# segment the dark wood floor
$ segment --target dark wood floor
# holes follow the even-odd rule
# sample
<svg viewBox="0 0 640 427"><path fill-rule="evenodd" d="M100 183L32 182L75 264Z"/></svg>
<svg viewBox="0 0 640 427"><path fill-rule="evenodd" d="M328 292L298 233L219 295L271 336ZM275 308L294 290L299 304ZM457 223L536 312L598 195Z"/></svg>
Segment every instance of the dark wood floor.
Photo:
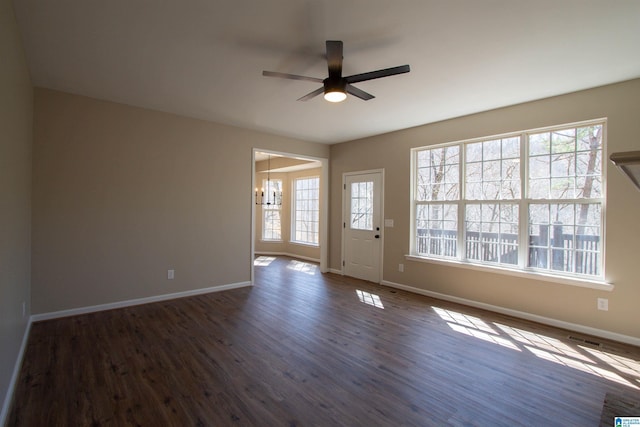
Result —
<svg viewBox="0 0 640 427"><path fill-rule="evenodd" d="M314 265L279 257L268 266L257 266L254 287L36 323L32 328L8 426L86 426L90 425L199 426L255 425L265 426L599 426L605 394L640 400L640 348L598 340L602 345L567 338L592 338L331 274L321 275Z"/></svg>

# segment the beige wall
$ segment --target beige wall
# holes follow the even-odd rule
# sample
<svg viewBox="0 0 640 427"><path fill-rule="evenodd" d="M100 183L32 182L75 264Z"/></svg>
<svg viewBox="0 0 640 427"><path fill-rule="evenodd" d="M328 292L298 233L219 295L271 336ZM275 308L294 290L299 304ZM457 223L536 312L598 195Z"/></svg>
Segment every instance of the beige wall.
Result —
<svg viewBox="0 0 640 427"><path fill-rule="evenodd" d="M640 149L640 80L627 82L482 113L347 143L332 145L331 150L330 204L331 208L330 268L340 269L341 257L341 201L341 186L343 172L385 168L385 218L394 219L394 228L384 229L384 280L444 294L633 337L640 338L640 275L638 243L640 239L640 194L622 174L609 164L607 174L606 237L606 279L616 284L613 293L511 276L406 260L404 256L409 253L410 225L410 148L438 144L514 131L605 117L608 118L608 153ZM609 298L609 312L596 310L597 297ZM405 273L398 272L398 263L405 263Z"/></svg>
<svg viewBox="0 0 640 427"><path fill-rule="evenodd" d="M329 148L325 145L304 142L133 107L42 89L36 89L35 104L33 228L33 313L44 313L249 281L251 265L252 149L256 147L315 157L328 157ZM175 269L175 280L167 280L167 269Z"/></svg>
<svg viewBox="0 0 640 427"><path fill-rule="evenodd" d="M323 171L319 168L293 172L285 173L270 173L271 179L281 179L283 182L283 198L281 224L282 228L282 242L276 242L262 241L262 211L261 206L256 206L256 210L255 253L272 253L285 254L318 261L320 260L320 247L298 244L291 242L291 217L293 180L306 177L321 177ZM267 173L256 173L256 185L261 188L262 179L267 179Z"/></svg>
<svg viewBox="0 0 640 427"><path fill-rule="evenodd" d="M0 104L0 287L0 406L7 398L7 393L25 331L30 310L31 172L32 126L33 108L33 92L15 20L11 2L7 0L0 0ZM24 302L27 316L23 316L22 307Z"/></svg>

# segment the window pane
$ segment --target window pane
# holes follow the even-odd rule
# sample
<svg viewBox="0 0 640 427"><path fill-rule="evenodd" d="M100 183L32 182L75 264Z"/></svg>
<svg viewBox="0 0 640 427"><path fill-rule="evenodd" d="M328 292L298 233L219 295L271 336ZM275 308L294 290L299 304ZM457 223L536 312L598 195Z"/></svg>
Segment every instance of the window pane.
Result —
<svg viewBox="0 0 640 427"><path fill-rule="evenodd" d="M352 229L365 230L373 230L373 182L369 181L370 182L356 182L351 184L351 217L350 226Z"/></svg>
<svg viewBox="0 0 640 427"><path fill-rule="evenodd" d="M294 180L294 203L293 240L297 242L317 245L319 242L319 177L313 177L311 178L303 178Z"/></svg>
<svg viewBox="0 0 640 427"><path fill-rule="evenodd" d="M567 203L565 204L532 204L529 208L530 217L529 238L529 266L548 270L590 275L601 275L601 207L600 203L582 204Z"/></svg>
<svg viewBox="0 0 640 427"><path fill-rule="evenodd" d="M529 179L528 186L530 199L579 199L598 198L602 197L601 177L602 173L602 125L566 129L542 134L533 134L529 136ZM540 180L547 177L552 177L546 185Z"/></svg>
<svg viewBox="0 0 640 427"><path fill-rule="evenodd" d="M530 134L528 140L529 138L529 155L531 156L545 154L550 154L550 134L547 132L544 133Z"/></svg>
<svg viewBox="0 0 640 427"><path fill-rule="evenodd" d="M465 259L497 264L518 265L518 225L519 217L517 204L504 203L485 203L481 204L467 204L465 215Z"/></svg>
<svg viewBox="0 0 640 427"><path fill-rule="evenodd" d="M603 125L592 125L594 126L582 127L577 129L577 151L583 151L602 150L602 137Z"/></svg>
<svg viewBox="0 0 640 427"><path fill-rule="evenodd" d="M466 162L482 162L482 142L477 143L470 143L466 144Z"/></svg>
<svg viewBox="0 0 640 427"><path fill-rule="evenodd" d="M519 160L520 154L520 137L514 137L510 138L502 139L502 158L518 158Z"/></svg>
<svg viewBox="0 0 640 427"><path fill-rule="evenodd" d="M452 146L443 148L420 150L416 155L416 200L422 201L455 200L459 199L459 176L460 172L459 163L459 146Z"/></svg>
<svg viewBox="0 0 640 427"><path fill-rule="evenodd" d="M501 140L495 140L493 141L487 141L483 142L483 160L486 161L501 158Z"/></svg>
<svg viewBox="0 0 640 427"><path fill-rule="evenodd" d="M562 130L551 132L551 149L552 153L557 153L574 152L575 150L576 143L575 128Z"/></svg>
<svg viewBox="0 0 640 427"><path fill-rule="evenodd" d="M521 198L520 166L521 162L519 158L520 148L520 137L509 138L466 144L465 175L465 197L470 200L512 200Z"/></svg>
<svg viewBox="0 0 640 427"><path fill-rule="evenodd" d="M457 229L458 225L457 210L457 205L453 204L430 204L416 206L416 251L418 254L442 256L443 257L455 257L457 253Z"/></svg>
<svg viewBox="0 0 640 427"><path fill-rule="evenodd" d="M545 178L550 177L550 156L536 156L529 158L529 178Z"/></svg>
<svg viewBox="0 0 640 427"><path fill-rule="evenodd" d="M263 219L262 226L262 240L273 240L278 241L282 240L281 227L281 214L282 180L275 179L263 180L261 194L263 204L262 207L262 215ZM256 195L257 198L261 195Z"/></svg>
<svg viewBox="0 0 640 427"><path fill-rule="evenodd" d="M281 211L278 209L268 210L264 209L263 236L263 240L274 240L281 241L281 216L280 218Z"/></svg>

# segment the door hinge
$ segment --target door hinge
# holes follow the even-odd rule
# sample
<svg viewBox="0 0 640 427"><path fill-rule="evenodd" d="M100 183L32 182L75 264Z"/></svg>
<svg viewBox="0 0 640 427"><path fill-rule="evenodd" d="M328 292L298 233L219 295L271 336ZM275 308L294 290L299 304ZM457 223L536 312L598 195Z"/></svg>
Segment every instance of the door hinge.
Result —
<svg viewBox="0 0 640 427"><path fill-rule="evenodd" d="M346 190L346 184L343 184L343 189Z"/></svg>
<svg viewBox="0 0 640 427"><path fill-rule="evenodd" d="M343 222L343 228L346 228L346 222Z"/></svg>
<svg viewBox="0 0 640 427"><path fill-rule="evenodd" d="M343 268L345 266L345 262L343 259L342 264Z"/></svg>

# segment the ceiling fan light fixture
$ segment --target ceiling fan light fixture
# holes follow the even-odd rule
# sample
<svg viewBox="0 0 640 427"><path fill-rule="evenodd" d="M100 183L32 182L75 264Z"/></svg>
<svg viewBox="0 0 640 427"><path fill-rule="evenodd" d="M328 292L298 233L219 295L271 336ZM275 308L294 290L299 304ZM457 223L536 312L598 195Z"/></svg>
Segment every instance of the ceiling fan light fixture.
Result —
<svg viewBox="0 0 640 427"><path fill-rule="evenodd" d="M330 92L325 92L324 97L324 99L330 102L336 103L341 102L345 100L347 96L345 92L337 90L334 90Z"/></svg>
<svg viewBox="0 0 640 427"><path fill-rule="evenodd" d="M343 42L335 40L326 40L326 56L329 76L323 80L319 78L271 71L262 71L263 76L323 83L323 86L299 98L298 101L307 101L323 93L325 100L334 103L338 103L344 101L347 97L347 93L365 101L375 98L374 96L354 86L352 84L410 72L410 66L406 65L372 71L343 77L342 75L343 55Z"/></svg>
<svg viewBox="0 0 640 427"><path fill-rule="evenodd" d="M346 88L346 83L341 79L331 79L329 78L324 81L324 99L330 102L336 103L341 102L345 100L347 96L345 88Z"/></svg>

